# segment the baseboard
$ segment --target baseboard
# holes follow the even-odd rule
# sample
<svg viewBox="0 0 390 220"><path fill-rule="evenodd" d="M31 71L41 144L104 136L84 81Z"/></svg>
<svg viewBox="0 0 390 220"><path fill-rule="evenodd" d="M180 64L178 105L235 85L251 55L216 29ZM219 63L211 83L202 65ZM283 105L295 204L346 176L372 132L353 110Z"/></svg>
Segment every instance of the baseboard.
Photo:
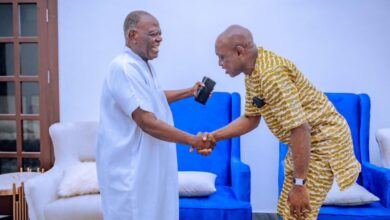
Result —
<svg viewBox="0 0 390 220"><path fill-rule="evenodd" d="M252 216L252 220L278 220L277 215L276 213L253 213Z"/></svg>

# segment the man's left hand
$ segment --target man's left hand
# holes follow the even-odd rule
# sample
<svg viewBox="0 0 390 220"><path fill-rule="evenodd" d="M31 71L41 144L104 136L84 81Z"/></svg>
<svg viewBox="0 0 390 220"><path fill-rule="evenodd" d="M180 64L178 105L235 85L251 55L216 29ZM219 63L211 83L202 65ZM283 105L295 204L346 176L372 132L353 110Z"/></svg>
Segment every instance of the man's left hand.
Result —
<svg viewBox="0 0 390 220"><path fill-rule="evenodd" d="M193 96L196 96L197 92L200 88L205 86L204 83L200 82L196 82L194 86L191 88L191 94L192 92Z"/></svg>
<svg viewBox="0 0 390 220"><path fill-rule="evenodd" d="M290 214L296 218L296 219L301 220L306 219L307 215L311 210L309 198L309 193L306 187L307 186L301 186L293 185L293 186L288 195L288 203L290 207Z"/></svg>

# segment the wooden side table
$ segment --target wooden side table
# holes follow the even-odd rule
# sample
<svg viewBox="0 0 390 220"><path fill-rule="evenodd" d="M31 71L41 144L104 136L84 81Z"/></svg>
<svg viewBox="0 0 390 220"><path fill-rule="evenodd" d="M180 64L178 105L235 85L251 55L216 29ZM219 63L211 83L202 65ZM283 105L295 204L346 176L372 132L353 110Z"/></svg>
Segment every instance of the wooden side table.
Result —
<svg viewBox="0 0 390 220"><path fill-rule="evenodd" d="M28 220L27 203L24 196L24 184L27 180L36 176L41 173L35 172L16 172L14 173L0 174L0 196L12 196L13 216L13 220Z"/></svg>

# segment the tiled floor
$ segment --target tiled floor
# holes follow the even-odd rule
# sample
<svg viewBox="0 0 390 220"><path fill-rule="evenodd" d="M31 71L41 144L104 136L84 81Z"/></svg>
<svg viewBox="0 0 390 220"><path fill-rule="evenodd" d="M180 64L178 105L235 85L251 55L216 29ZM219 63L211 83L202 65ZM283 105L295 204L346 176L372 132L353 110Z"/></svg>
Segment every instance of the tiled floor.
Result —
<svg viewBox="0 0 390 220"><path fill-rule="evenodd" d="M277 219L277 214L273 213L253 213L252 218L252 220L277 220L278 218Z"/></svg>

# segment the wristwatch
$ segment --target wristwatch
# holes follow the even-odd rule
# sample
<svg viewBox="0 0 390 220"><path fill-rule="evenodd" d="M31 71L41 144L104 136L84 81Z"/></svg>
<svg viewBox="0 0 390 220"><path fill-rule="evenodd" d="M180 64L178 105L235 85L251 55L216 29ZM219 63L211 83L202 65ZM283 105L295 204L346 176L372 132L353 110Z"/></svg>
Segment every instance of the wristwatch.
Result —
<svg viewBox="0 0 390 220"><path fill-rule="evenodd" d="M305 185L305 184L307 180L306 179L298 178L293 178L293 181L294 185L302 186Z"/></svg>

